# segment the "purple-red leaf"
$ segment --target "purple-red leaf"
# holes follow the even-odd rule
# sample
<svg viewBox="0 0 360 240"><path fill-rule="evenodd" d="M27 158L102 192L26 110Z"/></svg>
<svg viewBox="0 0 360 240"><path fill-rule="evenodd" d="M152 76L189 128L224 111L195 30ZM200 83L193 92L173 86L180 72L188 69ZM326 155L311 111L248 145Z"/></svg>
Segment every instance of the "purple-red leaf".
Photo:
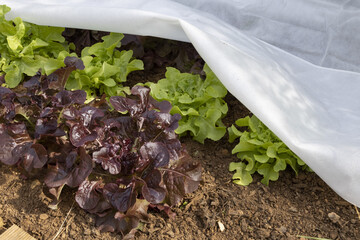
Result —
<svg viewBox="0 0 360 240"><path fill-rule="evenodd" d="M153 171L149 173L145 179L144 178L145 182L142 188L142 194L144 197L149 203L156 204L160 203L165 199L166 193L165 189L164 189L158 185L160 184L162 177L160 171L156 170L153 170Z"/></svg>
<svg viewBox="0 0 360 240"><path fill-rule="evenodd" d="M86 210L90 210L96 207L99 202L101 198L101 196L96 190L99 186L100 188L101 183L97 181L91 181L91 182L86 180L80 185L76 194L75 199L79 206L84 209Z"/></svg>
<svg viewBox="0 0 360 240"><path fill-rule="evenodd" d="M158 209L160 211L164 211L169 218L174 219L176 217L176 213L172 211L170 206L168 204L164 203L162 204L150 204L149 207Z"/></svg>
<svg viewBox="0 0 360 240"><path fill-rule="evenodd" d="M168 169L163 169L164 173L163 180L167 190L168 196L169 205L173 206L179 203L185 194L195 191L198 187L200 183L201 177L201 165L193 160L187 153L183 153L183 156L172 166Z"/></svg>
<svg viewBox="0 0 360 240"><path fill-rule="evenodd" d="M167 131L173 131L177 129L179 125L178 122L181 118L181 116L180 114L176 114L172 115L165 113L157 113L156 116L156 120L155 120L157 124Z"/></svg>
<svg viewBox="0 0 360 240"><path fill-rule="evenodd" d="M150 94L149 96L150 90L151 89L142 86L136 85L131 89L131 94L138 96L140 101L139 105L142 110L142 112L146 110L146 108L148 105Z"/></svg>
<svg viewBox="0 0 360 240"><path fill-rule="evenodd" d="M159 102L155 100L150 96L149 101L150 104L156 109L160 110L160 112L165 113L170 113L170 111L172 107L170 103L171 102L165 101L163 101Z"/></svg>
<svg viewBox="0 0 360 240"><path fill-rule="evenodd" d="M80 114L80 113L77 109L73 107L68 107L70 108L64 108L62 115L65 119L69 120L76 120L76 119ZM69 122L70 124L68 125L71 125L70 121Z"/></svg>
<svg viewBox="0 0 360 240"><path fill-rule="evenodd" d="M97 137L97 133L95 132L90 132L86 127L79 123L80 124L75 124L71 129L69 134L71 143L76 147L78 147L82 146L87 142L94 141Z"/></svg>
<svg viewBox="0 0 360 240"><path fill-rule="evenodd" d="M28 172L33 168L41 168L47 163L48 159L47 151L42 144L32 144L31 148L30 148L26 154L25 154L23 163L25 168Z"/></svg>
<svg viewBox="0 0 360 240"><path fill-rule="evenodd" d="M86 92L81 90L77 90L73 91L62 90L55 95L54 100L56 105L61 107L68 106L72 104L80 104L78 105L84 104L84 103L86 100Z"/></svg>
<svg viewBox="0 0 360 240"><path fill-rule="evenodd" d="M132 187L128 187L124 189L119 188L118 184L113 183L109 183L104 186L103 193L105 197L111 204L116 209L121 212L125 212L135 203L136 199L136 193Z"/></svg>
<svg viewBox="0 0 360 240"><path fill-rule="evenodd" d="M63 90L65 86L66 82L72 71L76 70L77 69L83 70L84 69L84 65L81 59L74 57L66 57L64 61L64 62L66 66L53 72L53 73L48 76L48 78L50 82L49 87L50 89L59 90Z"/></svg>
<svg viewBox="0 0 360 240"><path fill-rule="evenodd" d="M147 159L151 162L152 166L155 168L166 166L168 165L169 161L169 153L166 147L163 143L157 142L149 142L145 144L140 148L140 151L142 158Z"/></svg>
<svg viewBox="0 0 360 240"><path fill-rule="evenodd" d="M104 112L100 109L90 106L86 106L82 108L81 107L80 112L82 121L84 126L89 126L89 125L94 123L95 120L103 117L104 116Z"/></svg>
<svg viewBox="0 0 360 240"><path fill-rule="evenodd" d="M67 68L68 67L74 67L75 69L84 70L85 67L81 59L80 59L76 57L66 57L64 61L64 62Z"/></svg>
<svg viewBox="0 0 360 240"><path fill-rule="evenodd" d="M33 144L30 137L27 132L25 124L13 124L6 126L4 124L0 124L0 161L8 165L13 165L17 163L22 165L26 171L30 172L34 168L41 168L47 161L47 153L45 149L42 145L38 144Z"/></svg>
<svg viewBox="0 0 360 240"><path fill-rule="evenodd" d="M135 217L139 219L140 220L147 220L148 216L147 211L149 206L149 202L144 199L137 199L135 203L132 207L130 207L126 213L126 216L131 217Z"/></svg>
<svg viewBox="0 0 360 240"><path fill-rule="evenodd" d="M145 87L139 86L135 86L131 89L131 93L139 97L139 100L136 100L119 96L116 96L110 97L110 102L114 108L118 111L123 112L128 111L131 117L132 116L133 117L146 111L148 106L149 96L150 89Z"/></svg>
<svg viewBox="0 0 360 240"><path fill-rule="evenodd" d="M74 150L70 152L68 156L66 157L65 162L57 162L56 166L49 165L49 171L45 178L45 182L48 187L57 187L61 185L65 184L71 187L76 187L80 185L90 174L92 170L92 161L90 156L86 152L84 148L80 147L78 150L78 152Z"/></svg>
<svg viewBox="0 0 360 240"><path fill-rule="evenodd" d="M101 217L97 217L96 220L96 225L99 229L100 231L105 232L120 232L122 233L129 229L127 221L123 218L115 218L115 212L111 212L106 215Z"/></svg>
<svg viewBox="0 0 360 240"><path fill-rule="evenodd" d="M45 183L49 188L53 188L58 187L65 184L69 177L69 173L66 168L61 167L63 166L55 165L49 165L48 170L48 172L44 180Z"/></svg>
<svg viewBox="0 0 360 240"><path fill-rule="evenodd" d="M131 115L134 115L142 111L140 109L136 100L131 99L120 96L112 96L114 97L110 97L110 102L112 105L117 111L124 112L128 111Z"/></svg>
<svg viewBox="0 0 360 240"><path fill-rule="evenodd" d="M41 135L45 135L57 137L59 136L63 136L66 134L63 129L58 128L58 123L56 119L49 119L49 120L45 118L39 118L36 123L35 128L34 138L40 138Z"/></svg>
<svg viewBox="0 0 360 240"><path fill-rule="evenodd" d="M36 89L40 87L40 75L38 74L34 76L29 79L28 81L24 82L23 87L27 88L28 90L32 90Z"/></svg>
<svg viewBox="0 0 360 240"><path fill-rule="evenodd" d="M93 168L92 165L92 161L90 156L86 153L84 148L81 147L78 149L79 153L79 161L80 161L79 165L72 169L71 173L66 183L68 186L72 187L76 187L80 185L90 174L91 173Z"/></svg>
<svg viewBox="0 0 360 240"><path fill-rule="evenodd" d="M108 170L111 174L119 174L121 170L121 164L120 157L117 157L116 154L119 150L121 146L116 145L112 145L114 146L102 147L99 151L93 152L93 158L96 163L100 163L104 169L104 170Z"/></svg>
<svg viewBox="0 0 360 240"><path fill-rule="evenodd" d="M49 204L49 208L54 209L54 210L57 209L57 205L58 205L61 192L64 186L64 184L62 185L57 187L49 188L49 191L50 193L53 197L53 201Z"/></svg>
<svg viewBox="0 0 360 240"><path fill-rule="evenodd" d="M16 146L17 145L14 138L13 138L6 132L4 124L0 124L0 161L4 163L4 164L11 165L15 164L17 161L17 159L14 159L12 153L12 151Z"/></svg>
<svg viewBox="0 0 360 240"><path fill-rule="evenodd" d="M126 213L118 212L113 211L104 216L96 218L96 226L98 226L100 231L120 232L123 236L122 240L123 239L133 239L135 233L139 223L141 220L146 221L148 218L147 212L149 204L146 200L142 199L137 199L133 206L129 208Z"/></svg>

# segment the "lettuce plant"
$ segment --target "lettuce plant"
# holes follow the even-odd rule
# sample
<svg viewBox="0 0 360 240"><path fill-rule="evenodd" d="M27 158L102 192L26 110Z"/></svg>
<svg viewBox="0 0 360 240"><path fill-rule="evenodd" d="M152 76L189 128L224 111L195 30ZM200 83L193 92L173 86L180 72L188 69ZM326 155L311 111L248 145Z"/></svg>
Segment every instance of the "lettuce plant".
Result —
<svg viewBox="0 0 360 240"><path fill-rule="evenodd" d="M64 90L65 83L72 71L85 68L82 61L74 57L66 57L64 63L65 67L58 69L48 76L39 73L13 90L0 86L0 162L9 165L18 165L25 175L35 176L39 171L43 171L44 181L53 197L51 207L55 208L64 186L77 188L75 199L81 208L96 215L96 225L103 231L118 232L128 237L133 235L140 221L146 220L148 207L151 206L165 209L178 204L185 194L193 192L197 189L201 179L201 166L187 154L174 131L178 126L179 114L170 115L171 104L165 101L158 102L149 95L150 89L139 86L132 87L130 97L114 96L110 98L111 108L104 97L85 104L86 94L83 90L70 91Z"/></svg>
<svg viewBox="0 0 360 240"><path fill-rule="evenodd" d="M252 176L256 171L263 176L262 183L268 185L270 180L275 181L279 178L279 171L285 170L288 165L297 173L299 169L305 169L310 170L300 158L296 155L270 130L255 116L250 117L249 116L239 119L235 122L238 127L247 127L249 131L240 131L233 125L228 129L229 135L229 140L232 144L238 138L240 142L233 148L232 153L237 155L237 157L242 161L230 163L229 171L235 171L235 174L233 175L234 183L241 185L248 185L253 181Z"/></svg>
<svg viewBox="0 0 360 240"><path fill-rule="evenodd" d="M43 167L48 161L49 155L47 151L47 146L42 144L52 138L62 137L66 135L65 130L59 121L59 117L64 107L73 103L80 103L86 99L86 95L79 92L67 92L62 90L64 82L71 71L77 68L83 68L82 62L73 57L67 57L64 62L65 67L57 70L51 74L46 78L40 74L36 75L22 85L18 86L14 91L4 87L0 87L0 104L1 108L0 117L0 161L6 164L11 165L16 164L30 174L35 170Z"/></svg>
<svg viewBox="0 0 360 240"><path fill-rule="evenodd" d="M125 95L125 93L129 94L130 92L129 88L122 85L122 83L126 81L127 75L131 72L137 70L143 70L143 64L141 60L132 59L133 52L131 50L127 51L125 50L121 51L117 50L121 45L121 40L124 36L120 33L110 33L109 35L102 37L103 42L99 42L89 47L84 48L81 53L81 58L85 65L85 69L75 71L69 79L67 83L66 88L70 90L79 89L86 91L88 98L92 99L105 93L108 97L113 96Z"/></svg>
<svg viewBox="0 0 360 240"><path fill-rule="evenodd" d="M75 56L75 54L69 54L69 46L62 35L64 28L40 26L24 22L18 17L9 22L5 18L5 14L10 11L10 8L4 5L0 5L0 75L4 75L6 85L10 88L14 88L24 79L24 75L29 76L34 76L40 69L44 74L48 75L57 69L64 66L64 59L68 56Z"/></svg>
<svg viewBox="0 0 360 240"><path fill-rule="evenodd" d="M227 93L226 89L206 64L203 69L206 74L205 81L200 76L187 73L180 73L176 68L167 68L166 78L160 80L156 83L146 83L151 89L151 93L154 98L158 100L166 100L172 103L173 106L170 113L175 114L179 114L183 117L179 122L179 127L174 131L178 134L184 134L188 132L192 135L194 140L204 143L204 140L208 138L216 141L223 137L226 132L226 128L221 120L228 111L227 103L223 100Z"/></svg>
<svg viewBox="0 0 360 240"><path fill-rule="evenodd" d="M75 50L75 45L67 43L62 35L65 29L57 27L39 26L34 24L23 22L20 18L16 18L11 21L5 20L5 14L10 11L10 8L4 5L0 5L0 76L5 76L5 82L7 87L12 88L16 87L20 82L24 80L24 75L31 77L35 75L40 71L47 76L57 69L64 67L64 59L68 56L77 56L76 53L70 53L71 50ZM90 100L105 93L109 96L123 95L130 92L129 87L124 87L121 83L125 82L128 74L133 71L143 69L143 65L142 60L132 59L133 52L131 50L127 51L120 51L116 49L120 47L123 34L117 33L112 33L103 37L103 41L82 49L81 58L85 65L85 69L75 71L69 78L67 84L66 88L70 90L78 90L82 89L86 91L89 100Z"/></svg>

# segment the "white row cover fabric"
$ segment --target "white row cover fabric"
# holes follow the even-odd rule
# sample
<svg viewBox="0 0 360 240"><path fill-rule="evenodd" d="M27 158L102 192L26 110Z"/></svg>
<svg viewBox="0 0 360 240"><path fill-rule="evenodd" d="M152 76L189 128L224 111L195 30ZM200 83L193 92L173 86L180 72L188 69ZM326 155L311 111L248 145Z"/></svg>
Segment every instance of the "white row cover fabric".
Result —
<svg viewBox="0 0 360 240"><path fill-rule="evenodd" d="M360 207L360 53L360 1L355 0L181 0L47 0L1 0L2 4L6 4L12 8L8 18L20 16L23 20L37 24L98 30L153 36L191 42L203 58L231 93L256 115L300 157L333 189L346 200Z"/></svg>

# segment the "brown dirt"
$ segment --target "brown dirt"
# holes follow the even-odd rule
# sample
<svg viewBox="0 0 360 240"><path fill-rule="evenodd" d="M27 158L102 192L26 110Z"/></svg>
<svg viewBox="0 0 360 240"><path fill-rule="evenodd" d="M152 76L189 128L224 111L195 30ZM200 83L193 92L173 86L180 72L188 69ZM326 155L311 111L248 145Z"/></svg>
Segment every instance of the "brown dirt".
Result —
<svg viewBox="0 0 360 240"><path fill-rule="evenodd" d="M260 183L260 177L256 175L254 183L247 187L235 185L230 180L232 175L228 170L228 166L231 161L236 161L236 157L230 154L232 146L225 139L218 142L206 141L204 145L194 142L189 137L182 140L192 156L203 163L203 181L198 191L186 197L181 205L173 209L177 215L174 219L169 219L164 214L151 211L149 223L144 223L142 230L136 234L136 239L272 239L299 239L298 235L336 239L360 239L360 223L354 206L344 201L338 196L314 173L300 173L297 177L290 171L283 172L277 182L271 182L269 188ZM100 232L94 228L94 220L92 215L86 213L74 203L74 191L68 188L64 189L63 199L59 206L58 210L50 210L47 206L50 200L43 193L43 184L38 180L23 180L16 168L0 165L0 191L3 195L0 199L0 233L15 223L37 239L52 239L56 234L64 221L63 230L57 239L122 239L118 235ZM338 220L331 218L327 215L335 213L339 216ZM226 227L222 233L219 228L219 221ZM230 100L230 106L235 103L234 99Z"/></svg>
<svg viewBox="0 0 360 240"><path fill-rule="evenodd" d="M261 185L259 176L254 176L254 183L247 187L235 185L231 181L232 173L228 172L229 163L236 160L235 156L231 154L231 150L234 145L227 142L226 137L219 142L206 141L204 145L193 141L189 137L182 139L191 155L203 163L203 181L198 191L186 197L180 206L173 208L177 216L171 220L162 213L151 211L149 221L143 224L141 229L136 235L135 239L141 240L150 239L156 240L169 239L228 239L302 239L298 236L318 237L332 239L360 239L360 220L354 206L344 201L325 184L315 173L301 172L297 177L290 171L281 172L278 182L271 182L269 186ZM75 190L65 187L62 194L62 201L59 205L57 210L51 210L46 205L51 201L43 192L44 185L41 181L34 179L23 180L16 168L0 165L0 190L2 194L0 200L0 234L15 223L37 239L53 239L60 230L57 239L122 239L119 235L108 233L100 233L94 226L94 217L81 209L74 202ZM230 125L238 118L249 114L248 110L243 106L232 96L228 96L229 112L225 120L226 125ZM146 71L132 74L132 82L144 82L148 80L161 79L164 75L164 68L151 73ZM220 222L225 228L224 232L220 230Z"/></svg>

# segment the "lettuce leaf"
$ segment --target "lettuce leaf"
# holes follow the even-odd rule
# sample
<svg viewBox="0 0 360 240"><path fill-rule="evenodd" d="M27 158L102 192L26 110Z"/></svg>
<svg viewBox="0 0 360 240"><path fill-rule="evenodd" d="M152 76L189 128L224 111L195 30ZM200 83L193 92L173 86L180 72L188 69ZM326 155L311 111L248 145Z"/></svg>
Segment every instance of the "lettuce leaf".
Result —
<svg viewBox="0 0 360 240"><path fill-rule="evenodd" d="M203 69L206 74L205 80L202 79L200 75L195 75L187 73L182 73L177 69L169 67L165 75L166 78L160 80L156 83L149 82L145 84L151 88L151 95L157 100L165 100L171 102L173 106L171 110L172 114L178 113L183 117L179 122L179 126L175 133L183 135L189 132L195 140L202 143L208 138L216 141L222 138L226 134L226 129L221 120L226 114L228 110L228 106L223 99L227 93L226 89L206 64Z"/></svg>
<svg viewBox="0 0 360 240"><path fill-rule="evenodd" d="M61 35L65 28L42 26L40 26L24 22L18 17L9 22L5 18L5 14L10 11L10 8L4 5L0 5L0 75L5 75L5 82L7 87L12 88L16 87L24 79L24 75L29 76L34 76L40 69L44 74L49 75L57 69L64 67L64 59L68 56L77 56L74 54L69 54L69 46L62 35Z"/></svg>
<svg viewBox="0 0 360 240"><path fill-rule="evenodd" d="M84 48L81 53L81 58L85 66L85 70L78 70L73 73L68 80L66 87L69 90L81 89L86 91L89 100L106 93L107 97L116 96L125 96L125 93L130 94L130 90L128 87L124 87L121 83L125 82L127 77L130 72L138 70L143 70L144 68L142 61L137 59L133 59L133 53L131 50L127 51L121 51L117 50L121 45L121 39L123 38L123 34L119 33L110 33L109 35L102 37L103 41L95 44L89 47Z"/></svg>
<svg viewBox="0 0 360 240"><path fill-rule="evenodd" d="M234 183L241 185L249 185L253 180L251 175L257 172L263 176L262 183L268 185L270 180L275 182L279 176L279 172L285 170L288 165L295 171L296 175L300 169L311 171L311 169L294 153L269 129L255 116L247 117L239 119L234 123L239 127L247 127L249 131L239 131L234 124L228 128L229 136L229 142L231 143L238 139L239 139L239 143L233 148L232 153L237 155L237 157L242 161L230 163L229 171L235 171L233 177Z"/></svg>

